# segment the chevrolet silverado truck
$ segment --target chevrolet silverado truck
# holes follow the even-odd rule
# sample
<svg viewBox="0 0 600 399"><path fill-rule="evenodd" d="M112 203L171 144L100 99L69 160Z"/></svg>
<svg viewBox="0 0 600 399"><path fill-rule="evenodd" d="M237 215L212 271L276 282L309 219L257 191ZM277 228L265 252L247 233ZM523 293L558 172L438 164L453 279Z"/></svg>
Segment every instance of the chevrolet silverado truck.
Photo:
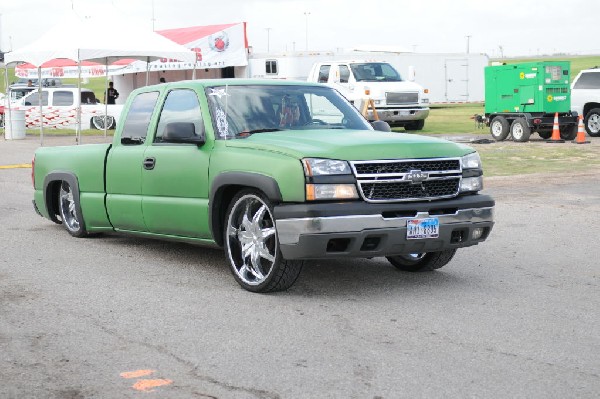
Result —
<svg viewBox="0 0 600 399"><path fill-rule="evenodd" d="M593 68L580 71L574 80L571 86L571 104L572 110L580 115L583 115L586 132L593 137L600 137L600 68L595 67Z"/></svg>
<svg viewBox="0 0 600 399"><path fill-rule="evenodd" d="M468 146L434 138L393 133L385 121L370 123L340 94L328 86L303 82L232 79L176 82L136 89L129 95L112 143L38 148L33 159L34 206L39 214L63 226L74 238L107 231L174 240L222 248L235 280L246 290L260 293L287 289L295 282L306 259L386 257L395 268L411 272L437 269L449 263L458 248L476 245L487 239L493 226L494 199L480 192L483 186L482 165L478 153ZM316 110L329 114L328 122L314 117Z"/></svg>

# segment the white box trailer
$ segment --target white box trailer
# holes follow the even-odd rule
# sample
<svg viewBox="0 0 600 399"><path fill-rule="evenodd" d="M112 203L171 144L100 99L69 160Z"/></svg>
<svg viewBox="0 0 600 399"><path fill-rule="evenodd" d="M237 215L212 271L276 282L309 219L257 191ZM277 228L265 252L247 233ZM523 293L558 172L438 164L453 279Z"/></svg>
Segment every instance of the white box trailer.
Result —
<svg viewBox="0 0 600 399"><path fill-rule="evenodd" d="M415 81L428 90L431 103L446 103L483 102L485 97L484 69L489 63L489 57L484 54L442 54L353 51L349 52L299 52L264 54L250 54L246 77L274 79L306 80L314 63L333 60L356 59L390 62L406 79Z"/></svg>

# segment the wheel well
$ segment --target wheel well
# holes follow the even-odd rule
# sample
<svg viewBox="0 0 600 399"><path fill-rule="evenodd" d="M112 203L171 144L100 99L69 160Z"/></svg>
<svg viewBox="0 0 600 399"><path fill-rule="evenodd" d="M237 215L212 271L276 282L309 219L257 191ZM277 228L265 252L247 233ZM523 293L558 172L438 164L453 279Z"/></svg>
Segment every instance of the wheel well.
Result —
<svg viewBox="0 0 600 399"><path fill-rule="evenodd" d="M60 180L55 180L48 183L46 190L46 196L45 200L47 209L51 220L56 223L62 223L58 216L60 215L59 202L59 192L62 181Z"/></svg>
<svg viewBox="0 0 600 399"><path fill-rule="evenodd" d="M583 112L583 117L586 117L588 112L592 109L596 108L600 108L600 103L587 103L584 105Z"/></svg>
<svg viewBox="0 0 600 399"><path fill-rule="evenodd" d="M220 188L215 194L213 200L213 205L211 207L211 226L214 239L218 246L223 246L223 235L225 222L224 220L228 208L235 195L242 190L249 187L241 185L229 185Z"/></svg>

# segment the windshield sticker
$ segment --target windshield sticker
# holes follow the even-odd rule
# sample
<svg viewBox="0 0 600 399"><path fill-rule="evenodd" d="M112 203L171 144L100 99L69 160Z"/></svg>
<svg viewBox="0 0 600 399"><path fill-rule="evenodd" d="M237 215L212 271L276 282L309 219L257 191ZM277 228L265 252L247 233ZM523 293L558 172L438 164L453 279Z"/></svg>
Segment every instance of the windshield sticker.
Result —
<svg viewBox="0 0 600 399"><path fill-rule="evenodd" d="M226 114L222 109L218 108L216 110L216 122L218 131L220 136L223 137L227 137L228 133L228 124Z"/></svg>

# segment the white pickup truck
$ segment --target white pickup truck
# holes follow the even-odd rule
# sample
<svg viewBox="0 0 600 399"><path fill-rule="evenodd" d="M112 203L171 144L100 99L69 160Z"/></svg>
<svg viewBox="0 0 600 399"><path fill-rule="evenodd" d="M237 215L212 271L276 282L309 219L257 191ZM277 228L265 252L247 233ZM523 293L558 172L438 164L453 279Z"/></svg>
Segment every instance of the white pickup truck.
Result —
<svg viewBox="0 0 600 399"><path fill-rule="evenodd" d="M58 87L54 88L44 87L41 94L42 107L40 116L40 94L37 88L11 104L11 110L24 110L26 128L35 128L39 126L41 118L44 128L59 129L77 129L77 108L81 105L81 129L103 129L106 123L109 129L116 127L116 121L122 109L122 105L109 105L105 110L105 105L100 103L91 89L82 88L80 95L78 87Z"/></svg>
<svg viewBox="0 0 600 399"><path fill-rule="evenodd" d="M577 113L584 116L584 125L587 132L590 136L595 137L600 136L600 68L597 67L580 71L574 80L571 86L571 110Z"/></svg>
<svg viewBox="0 0 600 399"><path fill-rule="evenodd" d="M407 130L422 130L426 119L429 114L429 100L427 91L417 83L403 80L400 74L389 63L376 61L332 61L330 62L319 62L314 64L307 80L311 82L324 83L336 89L360 110L366 100L372 99L379 119L384 121L393 127L403 127ZM372 110L368 108L367 118L371 120L375 119Z"/></svg>

